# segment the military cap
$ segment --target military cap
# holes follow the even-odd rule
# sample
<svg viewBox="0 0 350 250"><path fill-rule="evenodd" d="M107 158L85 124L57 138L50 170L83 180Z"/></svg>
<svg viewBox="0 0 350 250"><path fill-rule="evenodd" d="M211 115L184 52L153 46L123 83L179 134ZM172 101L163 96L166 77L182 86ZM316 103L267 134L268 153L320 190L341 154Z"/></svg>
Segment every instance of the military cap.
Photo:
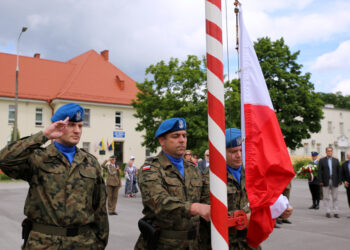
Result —
<svg viewBox="0 0 350 250"><path fill-rule="evenodd" d="M115 155L112 155L108 158L113 159L117 158L116 157Z"/></svg>
<svg viewBox="0 0 350 250"><path fill-rule="evenodd" d="M311 152L311 155L314 156L318 156L318 153L316 152Z"/></svg>
<svg viewBox="0 0 350 250"><path fill-rule="evenodd" d="M67 119L65 118L68 117L69 117L69 121L74 122L79 122L84 120L84 108L81 106L75 103L69 103L60 107L54 114L51 119L52 122L54 122Z"/></svg>
<svg viewBox="0 0 350 250"><path fill-rule="evenodd" d="M155 134L155 137L158 138L158 137L167 133L173 132L181 130L186 130L186 120L183 118L170 118L161 123L161 124L158 128Z"/></svg>
<svg viewBox="0 0 350 250"><path fill-rule="evenodd" d="M225 130L226 146L226 148L241 146L242 142L241 134L241 130L236 128L230 128Z"/></svg>

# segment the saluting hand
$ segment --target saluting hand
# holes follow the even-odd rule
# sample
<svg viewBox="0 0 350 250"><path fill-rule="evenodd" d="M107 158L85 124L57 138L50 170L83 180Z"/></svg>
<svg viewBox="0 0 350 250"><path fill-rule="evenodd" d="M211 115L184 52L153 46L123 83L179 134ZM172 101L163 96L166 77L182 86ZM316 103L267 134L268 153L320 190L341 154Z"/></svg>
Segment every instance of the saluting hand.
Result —
<svg viewBox="0 0 350 250"><path fill-rule="evenodd" d="M43 130L43 134L49 139L55 139L59 138L63 135L68 124L69 118L70 117L65 117L67 118L63 121L58 121L51 124Z"/></svg>

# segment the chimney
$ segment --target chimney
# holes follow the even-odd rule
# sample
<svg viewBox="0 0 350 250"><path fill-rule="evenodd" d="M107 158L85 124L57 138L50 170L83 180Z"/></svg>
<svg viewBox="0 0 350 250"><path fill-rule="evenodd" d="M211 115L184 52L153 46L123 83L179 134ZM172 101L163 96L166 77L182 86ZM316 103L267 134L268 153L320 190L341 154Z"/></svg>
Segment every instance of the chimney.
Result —
<svg viewBox="0 0 350 250"><path fill-rule="evenodd" d="M34 58L40 59L40 53L35 53L34 56Z"/></svg>
<svg viewBox="0 0 350 250"><path fill-rule="evenodd" d="M124 80L121 80L117 74L115 79L117 84L117 86L118 86L120 90L124 90L125 84Z"/></svg>
<svg viewBox="0 0 350 250"><path fill-rule="evenodd" d="M109 61L109 50L104 50L100 52L102 57L107 61Z"/></svg>

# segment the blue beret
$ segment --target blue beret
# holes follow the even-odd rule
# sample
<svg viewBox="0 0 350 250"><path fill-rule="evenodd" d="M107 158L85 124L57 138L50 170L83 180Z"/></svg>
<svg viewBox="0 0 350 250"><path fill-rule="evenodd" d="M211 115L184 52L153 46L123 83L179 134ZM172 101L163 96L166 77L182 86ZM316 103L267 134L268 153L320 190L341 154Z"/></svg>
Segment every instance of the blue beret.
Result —
<svg viewBox="0 0 350 250"><path fill-rule="evenodd" d="M69 117L69 121L75 122L79 122L84 120L84 109L80 105L73 103L69 103L60 107L54 114L51 119L52 122L54 122L67 119L65 118L68 117Z"/></svg>
<svg viewBox="0 0 350 250"><path fill-rule="evenodd" d="M314 156L318 156L318 153L316 152L311 152L311 155Z"/></svg>
<svg viewBox="0 0 350 250"><path fill-rule="evenodd" d="M155 137L158 138L158 137L167 133L168 133L181 130L186 130L186 120L183 118L170 118L161 123L161 124L158 128L155 134Z"/></svg>
<svg viewBox="0 0 350 250"><path fill-rule="evenodd" d="M241 146L242 142L241 135L241 130L236 128L230 128L225 130L226 146L226 148L237 147L237 146Z"/></svg>

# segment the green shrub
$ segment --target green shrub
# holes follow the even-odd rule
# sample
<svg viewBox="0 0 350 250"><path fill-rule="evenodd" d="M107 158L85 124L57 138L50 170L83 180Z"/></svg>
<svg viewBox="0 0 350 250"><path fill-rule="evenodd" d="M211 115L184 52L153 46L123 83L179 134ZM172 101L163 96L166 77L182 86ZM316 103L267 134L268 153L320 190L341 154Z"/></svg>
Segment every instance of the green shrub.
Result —
<svg viewBox="0 0 350 250"><path fill-rule="evenodd" d="M0 181L11 180L12 180L12 179L3 173L0 173Z"/></svg>
<svg viewBox="0 0 350 250"><path fill-rule="evenodd" d="M297 173L300 168L306 165L311 161L307 159L305 160L301 160L295 161L294 165L293 166L295 173ZM307 176L299 175L297 175L297 178L302 179L307 179Z"/></svg>

